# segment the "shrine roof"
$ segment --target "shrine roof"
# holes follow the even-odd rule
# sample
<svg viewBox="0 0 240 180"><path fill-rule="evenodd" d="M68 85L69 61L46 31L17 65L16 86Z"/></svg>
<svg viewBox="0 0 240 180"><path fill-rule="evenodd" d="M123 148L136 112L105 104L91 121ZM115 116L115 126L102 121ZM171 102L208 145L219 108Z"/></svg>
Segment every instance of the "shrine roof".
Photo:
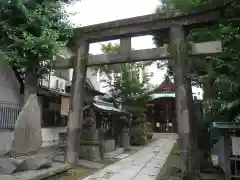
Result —
<svg viewBox="0 0 240 180"><path fill-rule="evenodd" d="M240 129L240 124L238 123L224 122L213 122L213 127L219 129Z"/></svg>
<svg viewBox="0 0 240 180"><path fill-rule="evenodd" d="M175 90L176 86L170 78L169 76L166 76L162 83L159 85L152 91L153 93L158 92L166 93L166 91L174 92L173 91Z"/></svg>
<svg viewBox="0 0 240 180"><path fill-rule="evenodd" d="M153 100L161 98L175 98L175 93L155 93L148 95L150 96L150 100Z"/></svg>
<svg viewBox="0 0 240 180"><path fill-rule="evenodd" d="M100 110L106 111L109 112L113 112L125 114L129 114L128 113L124 111L117 107L116 106L114 103L110 102L104 101L104 97L102 96L96 96L94 97L94 101L93 105Z"/></svg>
<svg viewBox="0 0 240 180"><path fill-rule="evenodd" d="M122 113L120 112L125 113L119 109L118 109L113 106L109 106L105 104L100 104L99 102L96 102L92 104L97 108L105 111L110 111L119 112Z"/></svg>

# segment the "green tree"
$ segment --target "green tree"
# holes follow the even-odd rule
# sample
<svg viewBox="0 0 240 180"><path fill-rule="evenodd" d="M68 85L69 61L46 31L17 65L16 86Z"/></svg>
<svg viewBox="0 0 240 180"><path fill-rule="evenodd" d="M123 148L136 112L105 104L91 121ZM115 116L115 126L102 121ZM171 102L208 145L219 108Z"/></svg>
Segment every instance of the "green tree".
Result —
<svg viewBox="0 0 240 180"><path fill-rule="evenodd" d="M187 38L189 41L202 42L220 39L222 40L223 48L223 53L214 56L198 57L193 57L189 58L190 68L190 76L193 83L202 87L204 91L204 99L203 103L204 107L204 122L207 128L211 125L212 121L237 121L240 113L240 103L239 98L240 86L238 70L240 65L239 60L239 25L240 21L239 17L240 3L238 0L226 0L227 5L217 25L209 27L205 27L191 30L188 34ZM211 0L200 0L196 1L190 0L165 0L162 7L157 9L157 12L165 12L169 15L171 15L171 10L174 9L183 12L196 5L203 3L209 3ZM168 38L161 32L156 32L154 39L156 44L159 46L168 42ZM192 160L197 163L199 161Z"/></svg>
<svg viewBox="0 0 240 180"><path fill-rule="evenodd" d="M71 27L67 19L68 17L63 7L65 1L61 0L50 0L46 1L38 0L13 0L9 1L0 1L0 48L6 58L14 68L21 72L26 84L36 87L40 78L51 69L51 62L56 55L60 52L61 48L66 47L67 44L72 35L71 31Z"/></svg>
<svg viewBox="0 0 240 180"><path fill-rule="evenodd" d="M187 37L189 41L200 42L210 41L212 40L221 39L223 46L223 53L215 56L197 57L191 57L190 63L191 65L191 74L192 82L202 87L204 91L204 103L205 118L209 120L209 124L213 120L220 116L221 120L234 121L238 119L238 114L240 111L236 111L236 108L239 109L239 101L237 97L239 97L239 88L240 86L238 70L240 66L239 59L240 52L239 39L240 35L239 26L240 20L239 18L240 2L236 0L227 0L225 1L228 5L225 10L221 19L219 19L219 24L215 26L195 29L190 32ZM208 0L200 0L196 1L190 0L165 0L161 8L158 7L157 12L163 10L165 11L173 8L184 11L198 4L211 2ZM161 33L157 32L154 38L156 44L160 46L168 41L168 38L163 39L164 36Z"/></svg>
<svg viewBox="0 0 240 180"><path fill-rule="evenodd" d="M149 78L152 77L150 73L146 72L146 66L150 64L150 62L140 62L138 63L132 63L118 64L108 65L97 67L97 69L100 69L101 75L105 77L103 81L109 87L110 91L114 97L120 99L122 105L126 110L130 112L139 114L139 113L143 112L145 106L148 99L145 95L149 90L150 86L149 82ZM102 45L102 50L104 53L115 52L119 52L121 47L117 44L112 44L110 43L106 45Z"/></svg>

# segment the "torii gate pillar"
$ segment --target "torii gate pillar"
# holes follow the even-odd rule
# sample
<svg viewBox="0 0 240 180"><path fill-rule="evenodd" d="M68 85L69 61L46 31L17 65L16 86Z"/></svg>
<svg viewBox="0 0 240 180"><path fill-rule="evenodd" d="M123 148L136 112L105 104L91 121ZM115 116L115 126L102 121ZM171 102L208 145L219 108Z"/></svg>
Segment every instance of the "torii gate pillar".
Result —
<svg viewBox="0 0 240 180"><path fill-rule="evenodd" d="M71 94L70 105L69 117L67 129L67 149L65 158L66 158L67 163L73 166L77 165L79 157L79 147L81 128L82 126L84 102L84 88L86 77L87 67L86 65L88 60L89 44L86 40L81 40L79 44L76 49L76 56L73 75L72 84Z"/></svg>
<svg viewBox="0 0 240 180"><path fill-rule="evenodd" d="M197 167L199 163L194 162L194 160L198 159L196 155L198 151L196 147L197 140L195 135L191 132L193 128L192 129L193 119L193 112L191 108L193 107L193 101L191 85L191 80L187 76L189 72L188 47L185 35L183 26L177 24L173 24L170 28L170 41L169 52L171 56L174 60L174 76L175 82L177 86L176 91L176 104L178 127L178 131L180 138L179 144L181 147L181 155L183 163L182 164L182 172L184 172L186 177L192 177L198 174L199 167Z"/></svg>

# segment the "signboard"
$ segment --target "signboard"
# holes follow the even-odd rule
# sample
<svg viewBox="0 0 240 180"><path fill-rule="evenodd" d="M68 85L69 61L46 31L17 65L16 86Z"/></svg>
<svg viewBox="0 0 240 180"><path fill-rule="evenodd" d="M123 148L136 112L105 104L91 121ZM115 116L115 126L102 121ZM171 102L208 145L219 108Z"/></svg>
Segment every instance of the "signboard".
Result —
<svg viewBox="0 0 240 180"><path fill-rule="evenodd" d="M64 116L68 116L69 110L70 98L68 97L62 97L61 102L61 110L60 114Z"/></svg>
<svg viewBox="0 0 240 180"><path fill-rule="evenodd" d="M231 137L232 141L232 151L233 155L238 156L240 156L240 137Z"/></svg>

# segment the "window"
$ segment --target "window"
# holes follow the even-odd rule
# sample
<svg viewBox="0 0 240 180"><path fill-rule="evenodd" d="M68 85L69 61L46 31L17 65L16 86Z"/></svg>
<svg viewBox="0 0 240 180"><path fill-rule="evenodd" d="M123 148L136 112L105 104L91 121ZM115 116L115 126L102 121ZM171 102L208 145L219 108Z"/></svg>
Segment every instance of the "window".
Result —
<svg viewBox="0 0 240 180"><path fill-rule="evenodd" d="M42 127L63 127L67 125L67 121L68 117L67 116L63 116L60 114L61 108L61 99L54 97L43 96L41 97L42 103Z"/></svg>

